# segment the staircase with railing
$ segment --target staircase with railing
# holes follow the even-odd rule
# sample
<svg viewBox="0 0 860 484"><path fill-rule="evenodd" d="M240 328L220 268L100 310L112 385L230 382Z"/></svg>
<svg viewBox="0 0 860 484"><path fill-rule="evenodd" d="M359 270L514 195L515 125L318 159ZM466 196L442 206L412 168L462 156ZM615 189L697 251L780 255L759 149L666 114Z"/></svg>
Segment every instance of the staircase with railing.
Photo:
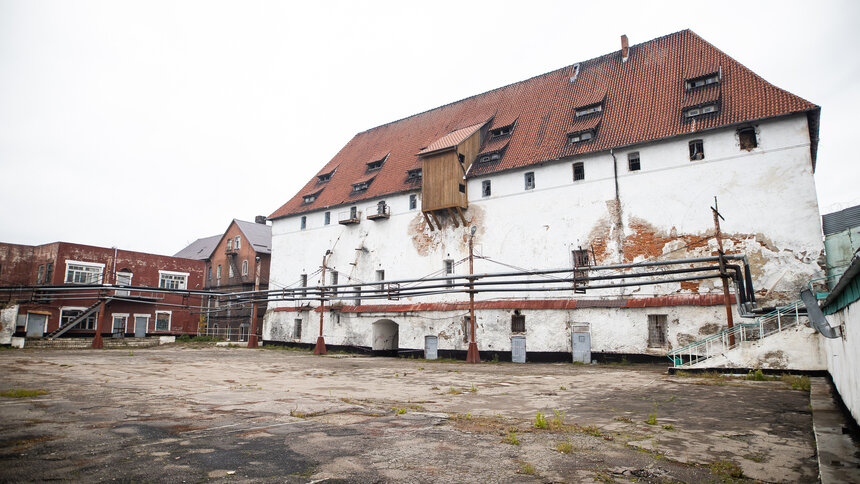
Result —
<svg viewBox="0 0 860 484"><path fill-rule="evenodd" d="M58 328L46 336L47 340L52 340L62 335L82 322L92 315L98 312L101 302L99 300L85 310L78 316L67 323L62 325Z"/></svg>
<svg viewBox="0 0 860 484"><path fill-rule="evenodd" d="M756 341L797 326L806 318L806 310L802 301L796 301L787 305L777 308L769 313L756 318L755 322L735 324L732 328L727 328L717 333L672 351L667 354L674 368L689 367L710 358L721 355L745 342Z"/></svg>

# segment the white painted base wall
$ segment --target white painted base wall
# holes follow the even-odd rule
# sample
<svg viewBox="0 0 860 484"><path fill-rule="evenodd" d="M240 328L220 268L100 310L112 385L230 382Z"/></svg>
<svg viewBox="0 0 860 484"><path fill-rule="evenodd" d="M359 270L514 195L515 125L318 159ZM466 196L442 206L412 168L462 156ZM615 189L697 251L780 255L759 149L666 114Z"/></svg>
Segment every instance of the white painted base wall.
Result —
<svg viewBox="0 0 860 484"><path fill-rule="evenodd" d="M691 366L695 369L728 368L812 371L825 370L824 354L822 350L820 334L813 328L804 325L800 325L793 328L768 336L761 340L744 342L737 347L721 355L713 357Z"/></svg>
<svg viewBox="0 0 860 484"><path fill-rule="evenodd" d="M836 313L826 317L830 325L835 327L842 326L843 338L831 339L822 338L826 361L826 366L843 401L856 421L860 423L860 301L855 301Z"/></svg>
<svg viewBox="0 0 860 484"><path fill-rule="evenodd" d="M571 352L571 326L587 325L590 329L593 352L644 354L663 356L670 350L684 345L724 328L725 312L724 306L676 306L653 308L583 308L571 310L520 310L525 317L526 333L511 333L512 308L476 311L476 340L480 351L511 351L511 336L521 335L526 337L528 352ZM426 335L438 336L438 349L467 351L468 345L465 315L469 312L465 311L426 311L396 314L388 313L343 313L328 311L324 314L323 334L328 344L352 346L382 349L381 342L389 337L389 332L382 334L373 330L386 327L374 323L390 320L397 324L397 349L423 349ZM314 311L270 311L266 314L263 330L263 340L314 344L319 333L319 313ZM648 347L648 314L665 314L667 318L667 345L660 347ZM302 321L301 338L293 337L296 318Z"/></svg>
<svg viewBox="0 0 860 484"><path fill-rule="evenodd" d="M0 310L0 345L4 345L11 344L12 339L15 329L18 310L18 306L15 305L10 307Z"/></svg>

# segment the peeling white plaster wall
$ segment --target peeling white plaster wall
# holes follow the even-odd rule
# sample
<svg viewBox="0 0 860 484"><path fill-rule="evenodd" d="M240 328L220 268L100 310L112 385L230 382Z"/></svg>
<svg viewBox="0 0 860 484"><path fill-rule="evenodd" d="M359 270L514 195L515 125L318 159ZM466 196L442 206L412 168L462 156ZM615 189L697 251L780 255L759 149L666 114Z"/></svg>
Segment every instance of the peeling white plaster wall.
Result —
<svg viewBox="0 0 860 484"><path fill-rule="evenodd" d="M465 216L476 226L475 253L488 259L475 259L475 273L511 271L511 267L538 269L572 267L571 249L601 244L598 263L716 255L716 240L694 249L682 249L687 243L713 234L712 197L718 196L727 251L749 255L760 305L775 305L797 299L800 287L809 279L822 276L818 261L823 251L805 115L758 123L758 147L750 152L740 150L735 129L722 129L634 147L611 154L605 153L546 163L468 180L469 208ZM300 215L274 220L271 280L277 286L297 287L300 275L318 272L326 249L332 250L327 267L340 273L339 284L376 281L376 270L384 270L386 281L443 275L445 259L461 261L467 257L468 227L454 228L448 218L442 231L429 231L419 209L408 210L409 192L355 203L362 213L360 225L338 225L338 213L349 211L350 204L330 208L332 224L323 226L325 209L307 213L307 229L300 230ZM669 342L685 344L718 330L725 320L723 307L689 307L637 311L626 309L578 309L572 312L550 311L528 333L528 351L565 351L571 343L559 333L569 322L592 322L594 351L652 352L647 346L647 314L670 314ZM440 314L341 316L342 329L326 335L327 343L370 346L370 323L388 317L400 324L400 347L422 348L424 335L442 332L439 349L466 349L461 337L452 337L461 315L452 312ZM612 290L590 290L585 298L662 295L685 293L722 294L721 282L713 279L690 289L677 283ZM484 323L481 350L492 344L510 348L510 315L481 311L476 318ZM264 324L264 339L288 340L296 313L274 312L275 307L295 307L296 303L270 301ZM477 295L476 300L509 299L583 298L571 293L489 293ZM466 301L465 293L395 301L362 299L362 304L401 304ZM688 144L691 139L704 139L705 160L690 162ZM390 219L366 220L381 199L391 207ZM623 234L619 233L613 162L617 164ZM641 171L628 171L627 153L639 151ZM573 181L573 162L584 162L585 180ZM535 172L535 190L524 190L524 173ZM318 329L303 328L302 341L314 342ZM491 179L492 196L482 198L481 183ZM624 255L617 243L618 238L635 241ZM468 274L468 262L459 262L456 274ZM319 284L319 274L308 278L309 287ZM433 317L440 322L431 324L424 320Z"/></svg>
<svg viewBox="0 0 860 484"><path fill-rule="evenodd" d="M737 347L719 356L713 357L690 367L699 369L718 368L732 368L790 370L804 370L808 371L825 369L824 356L819 333L814 329L805 325L801 325L779 333L774 334L758 341L740 343Z"/></svg>
<svg viewBox="0 0 860 484"><path fill-rule="evenodd" d="M836 313L826 316L830 325L835 327L842 326L843 337L836 339L822 338L825 352L826 366L843 401L856 421L860 422L860 301L856 301Z"/></svg>
<svg viewBox="0 0 860 484"><path fill-rule="evenodd" d="M11 344L12 336L15 332L18 309L17 304L6 308L0 309L0 345Z"/></svg>

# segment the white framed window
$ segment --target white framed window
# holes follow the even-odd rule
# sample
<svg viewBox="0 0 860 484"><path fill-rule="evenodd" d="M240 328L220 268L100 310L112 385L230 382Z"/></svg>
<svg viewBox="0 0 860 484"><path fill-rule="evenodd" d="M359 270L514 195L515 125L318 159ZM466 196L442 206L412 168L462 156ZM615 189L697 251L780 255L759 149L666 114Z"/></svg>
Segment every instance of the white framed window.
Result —
<svg viewBox="0 0 860 484"><path fill-rule="evenodd" d="M115 282L117 286L123 286L127 287L131 285L133 273L125 271L120 271L116 273L116 280ZM126 290L117 290L114 295L121 296L128 296L130 292Z"/></svg>
<svg viewBox="0 0 860 484"><path fill-rule="evenodd" d="M241 247L241 236L237 235L234 240L234 246L236 250L240 249Z"/></svg>
<svg viewBox="0 0 860 484"><path fill-rule="evenodd" d="M242 267L242 274L243 276L247 276L248 274L248 260L243 260Z"/></svg>
<svg viewBox="0 0 860 484"><path fill-rule="evenodd" d="M216 276L217 280L220 281L222 274L222 265L219 264L217 267Z"/></svg>
<svg viewBox="0 0 860 484"><path fill-rule="evenodd" d="M105 264L70 260L66 260L66 274L64 280L66 283L79 284L101 284L103 279L103 273Z"/></svg>
<svg viewBox="0 0 860 484"><path fill-rule="evenodd" d="M231 262L228 266L228 278L233 278L234 276L234 272L232 263Z"/></svg>
<svg viewBox="0 0 860 484"><path fill-rule="evenodd" d="M417 195L412 193L409 197L409 210L413 210L417 208Z"/></svg>
<svg viewBox="0 0 860 484"><path fill-rule="evenodd" d="M159 287L167 289L187 289L187 279L190 274L185 272L163 271L159 269Z"/></svg>
<svg viewBox="0 0 860 484"><path fill-rule="evenodd" d="M444 266L445 274L450 275L454 274L455 270L455 265L453 260L444 260ZM454 286L454 279L449 279L445 282L449 286Z"/></svg>
<svg viewBox="0 0 860 484"><path fill-rule="evenodd" d="M232 251L233 247L233 240L232 238L228 238L226 242L226 250L228 251Z"/></svg>
<svg viewBox="0 0 860 484"><path fill-rule="evenodd" d="M64 326L80 316L86 309L85 307L73 307L75 306L67 307L65 306L60 308L60 326ZM95 330L97 321L98 313L96 312L88 317L77 325L74 329Z"/></svg>
<svg viewBox="0 0 860 484"><path fill-rule="evenodd" d="M116 334L119 333L123 333L127 332L128 326L128 321L129 317L128 313L112 313L112 333Z"/></svg>
<svg viewBox="0 0 860 484"><path fill-rule="evenodd" d="M535 177L534 172L528 172L524 174L524 184L525 190L530 190L535 188Z"/></svg>
<svg viewBox="0 0 860 484"><path fill-rule="evenodd" d="M155 311L156 321L155 327L155 331L171 331L171 325L172 311Z"/></svg>

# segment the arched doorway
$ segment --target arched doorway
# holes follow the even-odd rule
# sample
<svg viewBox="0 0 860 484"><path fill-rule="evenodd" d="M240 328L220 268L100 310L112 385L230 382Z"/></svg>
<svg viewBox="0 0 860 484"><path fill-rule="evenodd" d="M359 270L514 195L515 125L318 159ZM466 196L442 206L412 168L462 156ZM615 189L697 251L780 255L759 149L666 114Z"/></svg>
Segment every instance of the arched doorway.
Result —
<svg viewBox="0 0 860 484"><path fill-rule="evenodd" d="M373 354L379 356L396 356L399 345L399 327L397 323L387 319L383 319L373 323L372 328L372 346Z"/></svg>

